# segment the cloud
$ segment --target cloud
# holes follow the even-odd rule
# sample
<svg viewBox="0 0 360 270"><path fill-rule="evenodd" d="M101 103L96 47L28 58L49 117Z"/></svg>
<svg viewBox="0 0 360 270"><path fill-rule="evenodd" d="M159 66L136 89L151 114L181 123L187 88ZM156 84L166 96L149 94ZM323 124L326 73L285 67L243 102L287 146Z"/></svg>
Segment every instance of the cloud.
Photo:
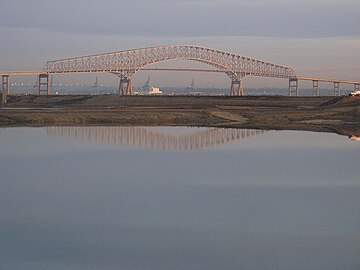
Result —
<svg viewBox="0 0 360 270"><path fill-rule="evenodd" d="M21 27L47 29L51 31L84 34L126 36L179 37L212 36L224 35L229 36L263 36L286 37L360 36L360 16L360 4L352 0L344 1L329 1L323 0L316 3L308 0L298 3L298 1L270 0L251 1L247 0L235 1L176 0L171 1L159 0L154 1L134 0L116 1L112 0L102 1L67 0L49 3L50 2L42 0L33 1L5 1L0 12L0 25L8 27Z"/></svg>

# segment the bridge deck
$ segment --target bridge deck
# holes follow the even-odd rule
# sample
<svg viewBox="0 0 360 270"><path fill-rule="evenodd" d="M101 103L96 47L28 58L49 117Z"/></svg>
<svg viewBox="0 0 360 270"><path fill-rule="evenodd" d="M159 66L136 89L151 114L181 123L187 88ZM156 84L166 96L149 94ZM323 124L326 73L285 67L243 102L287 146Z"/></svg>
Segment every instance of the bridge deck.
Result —
<svg viewBox="0 0 360 270"><path fill-rule="evenodd" d="M297 76L296 78L299 80L314 81L328 82L333 83L353 84L360 84L360 81L346 80L341 80L326 78L308 77Z"/></svg>
<svg viewBox="0 0 360 270"><path fill-rule="evenodd" d="M0 72L0 76L15 76L32 75L37 75L48 74L48 72L44 71L12 71L10 72Z"/></svg>
<svg viewBox="0 0 360 270"><path fill-rule="evenodd" d="M189 68L142 68L141 71L172 71L195 72L209 72L224 73L228 71L224 69L211 69ZM314 77L296 76L296 79L304 81L314 81L334 83L351 84L360 85L360 81L348 80L342 80L327 78ZM16 76L35 75L54 74L69 73L67 72L57 72L37 71L12 71L8 72L0 72L0 76ZM111 70L100 70L97 72L111 72ZM80 73L93 72L95 71L84 71L75 73ZM262 76L257 74L251 74L254 76Z"/></svg>

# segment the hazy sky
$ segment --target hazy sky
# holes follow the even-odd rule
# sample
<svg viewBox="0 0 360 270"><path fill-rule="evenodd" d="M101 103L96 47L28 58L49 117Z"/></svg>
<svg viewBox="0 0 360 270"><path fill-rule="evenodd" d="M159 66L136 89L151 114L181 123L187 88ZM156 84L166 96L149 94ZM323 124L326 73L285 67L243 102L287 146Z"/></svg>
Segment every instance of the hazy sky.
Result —
<svg viewBox="0 0 360 270"><path fill-rule="evenodd" d="M290 0L216 0L212 1L198 0L123 0L119 1L111 0L96 1L92 0L68 0L56 1L34 0L2 0L0 12L0 70L41 69L47 60L142 47L169 44L187 44L202 45L250 56L293 67L301 75L313 75L354 79L360 79L360 0L320 0L316 1L304 0L300 1ZM162 85L187 85L194 74L155 73L152 82ZM195 74L199 85L225 86L229 83L226 75ZM247 79L252 86L261 86L269 84L287 85L283 80L257 80ZM70 76L58 78L58 80L92 80L93 76ZM142 84L148 73L142 72L134 76L135 83ZM102 78L115 85L117 81L115 76L107 75ZM191 64L182 62L181 66ZM175 66L181 65L175 62Z"/></svg>

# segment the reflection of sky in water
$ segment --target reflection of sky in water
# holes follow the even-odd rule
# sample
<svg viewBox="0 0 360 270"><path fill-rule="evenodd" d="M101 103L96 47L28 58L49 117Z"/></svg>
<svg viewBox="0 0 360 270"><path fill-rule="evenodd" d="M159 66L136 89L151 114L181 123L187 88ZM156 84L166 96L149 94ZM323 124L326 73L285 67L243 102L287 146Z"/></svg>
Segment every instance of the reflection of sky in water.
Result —
<svg viewBox="0 0 360 270"><path fill-rule="evenodd" d="M324 269L359 269L360 265L360 178L360 144L338 135L306 132L274 131L196 151L159 151L56 136L47 136L47 128L18 128L14 129L0 129L0 186L0 261L5 269Z"/></svg>

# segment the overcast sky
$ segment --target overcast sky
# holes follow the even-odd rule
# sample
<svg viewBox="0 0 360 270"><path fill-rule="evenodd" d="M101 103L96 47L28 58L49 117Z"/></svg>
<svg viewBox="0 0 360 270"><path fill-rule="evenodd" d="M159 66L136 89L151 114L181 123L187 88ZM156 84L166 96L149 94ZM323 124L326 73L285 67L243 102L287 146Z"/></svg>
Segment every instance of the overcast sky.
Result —
<svg viewBox="0 0 360 270"><path fill-rule="evenodd" d="M202 45L250 56L293 67L300 75L313 75L354 79L360 79L360 1L356 0L258 0L215 0L211 1L199 0L102 0L65 0L59 1L37 0L2 0L0 12L0 70L41 69L47 60L149 46L171 44L187 44ZM169 79L169 73L156 73L155 82L164 85L179 85L192 74L173 74ZM229 83L225 75L215 76L215 82L210 83L215 86L224 86ZM212 75L203 75L197 80L198 84L208 85ZM143 71L133 78L141 84L147 74ZM116 84L116 78L105 76L112 84ZM275 82L262 80L259 85ZM69 76L66 80L77 80ZM88 80L88 78L78 78L82 80Z"/></svg>

